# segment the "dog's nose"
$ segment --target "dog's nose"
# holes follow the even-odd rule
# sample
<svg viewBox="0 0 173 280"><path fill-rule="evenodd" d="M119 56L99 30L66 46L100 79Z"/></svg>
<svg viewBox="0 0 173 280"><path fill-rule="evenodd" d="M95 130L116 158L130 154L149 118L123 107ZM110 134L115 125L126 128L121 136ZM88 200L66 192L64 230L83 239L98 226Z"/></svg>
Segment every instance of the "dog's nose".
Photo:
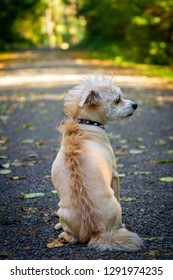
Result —
<svg viewBox="0 0 173 280"><path fill-rule="evenodd" d="M132 107L135 111L137 109L138 105L136 103L132 103Z"/></svg>

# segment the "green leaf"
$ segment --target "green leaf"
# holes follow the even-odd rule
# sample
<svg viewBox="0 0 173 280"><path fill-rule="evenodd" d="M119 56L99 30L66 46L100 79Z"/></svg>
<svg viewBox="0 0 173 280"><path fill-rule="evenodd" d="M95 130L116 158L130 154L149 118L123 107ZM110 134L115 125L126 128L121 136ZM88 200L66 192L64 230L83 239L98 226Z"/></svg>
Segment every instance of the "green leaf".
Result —
<svg viewBox="0 0 173 280"><path fill-rule="evenodd" d="M0 167L7 169L11 166L10 165L9 163L4 163L6 164L1 164Z"/></svg>
<svg viewBox="0 0 173 280"><path fill-rule="evenodd" d="M165 182L173 182L173 177L163 177L159 178L160 181Z"/></svg>
<svg viewBox="0 0 173 280"><path fill-rule="evenodd" d="M159 237L156 236L152 237L147 237L142 239L152 241L157 240L163 240L163 237L161 236L157 236Z"/></svg>
<svg viewBox="0 0 173 280"><path fill-rule="evenodd" d="M31 153L27 155L29 156L27 157L32 158L38 158L38 155L35 153Z"/></svg>
<svg viewBox="0 0 173 280"><path fill-rule="evenodd" d="M166 143L166 141L162 139L159 139L155 141L154 144L157 145L165 145Z"/></svg>
<svg viewBox="0 0 173 280"><path fill-rule="evenodd" d="M122 197L120 200L127 203L127 202L131 202L137 199L130 197Z"/></svg>
<svg viewBox="0 0 173 280"><path fill-rule="evenodd" d="M129 152L131 154L137 154L135 155L140 154L144 152L143 150L135 149L130 149Z"/></svg>
<svg viewBox="0 0 173 280"><path fill-rule="evenodd" d="M113 134L112 132L107 134L110 139L118 139L122 136L118 134Z"/></svg>
<svg viewBox="0 0 173 280"><path fill-rule="evenodd" d="M13 180L22 180L27 178L24 176L11 176L10 179Z"/></svg>
<svg viewBox="0 0 173 280"><path fill-rule="evenodd" d="M0 155L0 159L3 160L3 159L7 159L8 157L4 155Z"/></svg>
<svg viewBox="0 0 173 280"><path fill-rule="evenodd" d="M168 155L172 155L173 154L173 150L167 150L166 153Z"/></svg>
<svg viewBox="0 0 173 280"><path fill-rule="evenodd" d="M123 173L122 174L118 174L118 176L121 178L123 178L127 175Z"/></svg>
<svg viewBox="0 0 173 280"><path fill-rule="evenodd" d="M50 191L54 194L57 194L57 190L52 190Z"/></svg>
<svg viewBox="0 0 173 280"><path fill-rule="evenodd" d="M136 172L132 172L132 174L139 175L137 174L143 175L147 175L153 173L149 171L134 171Z"/></svg>
<svg viewBox="0 0 173 280"><path fill-rule="evenodd" d="M21 143L30 144L32 144L36 141L33 139L24 139Z"/></svg>
<svg viewBox="0 0 173 280"><path fill-rule="evenodd" d="M24 123L23 128L28 129L34 129L34 126L32 124L28 123L26 124L25 125Z"/></svg>
<svg viewBox="0 0 173 280"><path fill-rule="evenodd" d="M45 194L40 192L41 193L29 193L27 194L22 192L21 194L20 192L20 198L25 199L32 199L41 197L45 196Z"/></svg>
<svg viewBox="0 0 173 280"><path fill-rule="evenodd" d="M7 169L4 169L0 170L0 172L1 175L6 175L11 173L11 170Z"/></svg>
<svg viewBox="0 0 173 280"><path fill-rule="evenodd" d="M44 144L44 142L42 141L38 141L34 144L37 146L43 146Z"/></svg>
<svg viewBox="0 0 173 280"><path fill-rule="evenodd" d="M169 163L173 162L173 159L163 159L155 161L155 163Z"/></svg>

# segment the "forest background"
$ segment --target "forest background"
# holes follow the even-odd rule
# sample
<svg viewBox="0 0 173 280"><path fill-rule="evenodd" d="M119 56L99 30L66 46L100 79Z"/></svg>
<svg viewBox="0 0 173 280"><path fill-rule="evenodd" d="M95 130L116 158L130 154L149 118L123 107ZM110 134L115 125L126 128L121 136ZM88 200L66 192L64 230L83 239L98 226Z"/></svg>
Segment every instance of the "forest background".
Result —
<svg viewBox="0 0 173 280"><path fill-rule="evenodd" d="M19 50L35 47L40 48L82 49L87 51L93 56L105 59L111 59L118 63L122 61L131 61L139 63L166 65L173 65L173 0L120 0L40 0L0 0L0 51Z"/></svg>

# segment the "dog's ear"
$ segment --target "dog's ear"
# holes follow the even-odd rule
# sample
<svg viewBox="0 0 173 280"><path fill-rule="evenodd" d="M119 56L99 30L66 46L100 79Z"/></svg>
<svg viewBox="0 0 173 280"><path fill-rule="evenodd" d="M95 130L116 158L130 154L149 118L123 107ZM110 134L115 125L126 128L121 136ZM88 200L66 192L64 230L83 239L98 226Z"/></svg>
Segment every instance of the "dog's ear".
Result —
<svg viewBox="0 0 173 280"><path fill-rule="evenodd" d="M80 107L82 107L85 105L83 104L88 104L89 106L96 105L97 101L98 101L99 95L98 93L92 90L89 92L88 91L84 92L84 93L81 100L79 104Z"/></svg>

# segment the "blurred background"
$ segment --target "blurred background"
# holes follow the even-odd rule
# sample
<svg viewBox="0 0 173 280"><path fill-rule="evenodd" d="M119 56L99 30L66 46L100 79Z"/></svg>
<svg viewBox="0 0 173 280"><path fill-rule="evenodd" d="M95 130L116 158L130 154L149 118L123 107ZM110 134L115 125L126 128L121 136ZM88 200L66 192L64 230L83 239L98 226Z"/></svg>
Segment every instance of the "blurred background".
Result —
<svg viewBox="0 0 173 280"><path fill-rule="evenodd" d="M130 61L141 63L167 65L173 65L173 0L120 0L40 0L0 0L0 52L15 50L19 50L35 48L61 49L65 50L70 49L84 50L89 52L91 56L99 58L115 60L115 62Z"/></svg>

